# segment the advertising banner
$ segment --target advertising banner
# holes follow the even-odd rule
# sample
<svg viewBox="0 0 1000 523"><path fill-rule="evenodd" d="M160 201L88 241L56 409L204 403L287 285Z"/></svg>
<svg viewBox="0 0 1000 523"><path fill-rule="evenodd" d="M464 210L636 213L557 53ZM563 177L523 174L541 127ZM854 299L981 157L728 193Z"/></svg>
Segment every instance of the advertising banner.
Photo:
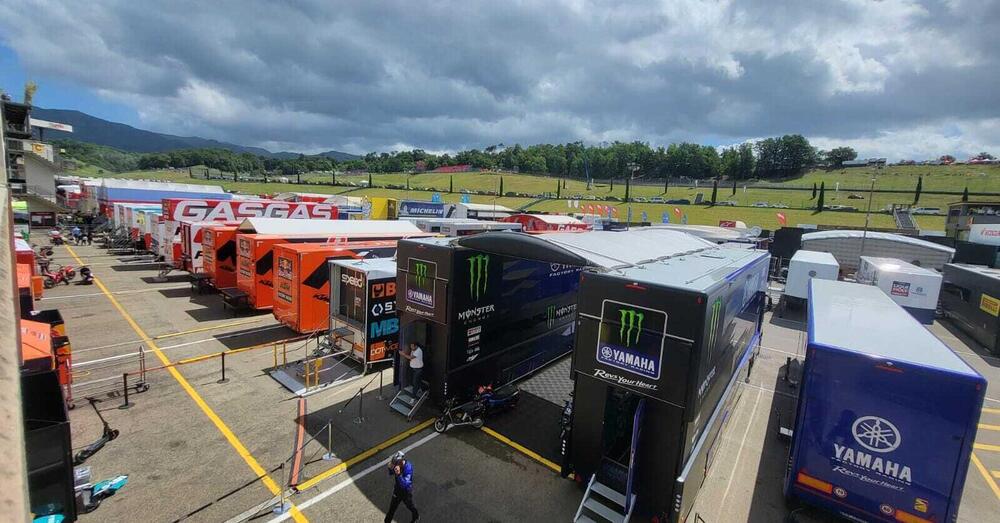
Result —
<svg viewBox="0 0 1000 523"><path fill-rule="evenodd" d="M439 202L415 201L404 201L399 202L399 216L406 217L429 217L444 218L444 204Z"/></svg>

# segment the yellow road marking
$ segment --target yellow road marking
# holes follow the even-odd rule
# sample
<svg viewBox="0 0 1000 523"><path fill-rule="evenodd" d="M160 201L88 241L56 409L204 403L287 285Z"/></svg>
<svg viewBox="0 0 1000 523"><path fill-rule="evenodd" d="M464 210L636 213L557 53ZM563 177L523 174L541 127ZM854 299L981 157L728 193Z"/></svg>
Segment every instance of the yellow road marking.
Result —
<svg viewBox="0 0 1000 523"><path fill-rule="evenodd" d="M985 467L973 451L971 458L976 467L987 483L991 488L996 497L1000 500L1000 488L990 475Z"/></svg>
<svg viewBox="0 0 1000 523"><path fill-rule="evenodd" d="M974 445L974 449L981 450L991 451L996 452L1000 452L1000 445L996 445L982 444L976 443Z"/></svg>
<svg viewBox="0 0 1000 523"><path fill-rule="evenodd" d="M435 418L431 418L405 431L338 464L314 477L299 484L295 489L300 492L307 490L322 481L330 477L343 472L354 465L367 459L381 451L417 433L430 426L433 422Z"/></svg>
<svg viewBox="0 0 1000 523"><path fill-rule="evenodd" d="M995 431L1000 431L1000 425L983 424L979 424L978 427L979 429Z"/></svg>
<svg viewBox="0 0 1000 523"><path fill-rule="evenodd" d="M992 472L992 476L995 478L1000 478L1000 471L995 471L997 470L993 471Z"/></svg>
<svg viewBox="0 0 1000 523"><path fill-rule="evenodd" d="M215 326L211 326L194 329L178 332L165 334L152 337L153 340L158 340L186 335L201 332L220 329L263 321L264 318L257 318L255 319L241 320Z"/></svg>
<svg viewBox="0 0 1000 523"><path fill-rule="evenodd" d="M1000 409L990 408L981 408L982 412L986 413L995 414L1000 414Z"/></svg>
<svg viewBox="0 0 1000 523"><path fill-rule="evenodd" d="M503 435L485 426L480 430L493 437L533 459L558 473L561 473L561 467L553 462L545 458L531 450L517 443Z"/></svg>
<svg viewBox="0 0 1000 523"><path fill-rule="evenodd" d="M208 406L200 395L180 373L177 369L170 365L170 361L153 340L135 321L103 284L99 278L95 277L94 282L101 291L105 294L112 304L140 338L152 351L164 366L169 366L167 370L201 409L267 488L275 495L281 494L282 489L252 455L220 417ZM291 514L294 520L299 523L309 522L293 503L291 507ZM68 252L76 259L78 264L83 264L71 247L66 245Z"/></svg>

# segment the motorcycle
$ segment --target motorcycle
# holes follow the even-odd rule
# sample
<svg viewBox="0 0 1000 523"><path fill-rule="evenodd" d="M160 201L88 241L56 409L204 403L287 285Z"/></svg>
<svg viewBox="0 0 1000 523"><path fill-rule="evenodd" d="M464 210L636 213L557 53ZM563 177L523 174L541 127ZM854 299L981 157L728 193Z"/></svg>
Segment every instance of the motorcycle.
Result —
<svg viewBox="0 0 1000 523"><path fill-rule="evenodd" d="M65 245L65 240L63 237L62 232L58 229L51 229L48 234L51 245Z"/></svg>
<svg viewBox="0 0 1000 523"><path fill-rule="evenodd" d="M515 386L503 387L495 391L492 385L485 385L478 388L475 400L482 402L484 416L488 417L501 411L515 407L519 401L520 395L520 390Z"/></svg>
<svg viewBox="0 0 1000 523"><path fill-rule="evenodd" d="M447 403L443 413L434 423L435 432L442 433L455 426L461 426L470 425L477 429L483 427L484 423L484 419L482 411L481 403L475 400L456 406L456 399L450 398Z"/></svg>
<svg viewBox="0 0 1000 523"><path fill-rule="evenodd" d="M76 272L72 266L61 266L54 272L50 270L50 266L47 264L41 268L42 272L44 289L50 289L59 283L63 283L69 286L69 282L75 278Z"/></svg>
<svg viewBox="0 0 1000 523"><path fill-rule="evenodd" d="M476 428L481 428L484 424L486 417L516 406L519 400L520 391L515 387L504 388L494 391L492 385L479 386L475 395L471 401L457 406L455 398L449 399L443 413L435 422L434 428L438 432L444 432L454 426L470 425Z"/></svg>

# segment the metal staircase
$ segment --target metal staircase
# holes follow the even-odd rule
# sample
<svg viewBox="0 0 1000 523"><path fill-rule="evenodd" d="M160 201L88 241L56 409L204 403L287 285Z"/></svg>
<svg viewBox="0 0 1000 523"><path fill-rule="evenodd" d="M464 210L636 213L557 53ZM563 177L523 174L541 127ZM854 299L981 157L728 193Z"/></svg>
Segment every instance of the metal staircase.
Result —
<svg viewBox="0 0 1000 523"><path fill-rule="evenodd" d="M624 523L629 521L635 506L635 495L631 494L626 501L625 495L598 481L595 474L591 478L582 501L574 518L574 522L591 523L605 522Z"/></svg>
<svg viewBox="0 0 1000 523"><path fill-rule="evenodd" d="M424 390L419 397L415 396L412 386L408 386L402 388L392 399L390 403L390 407L400 413L406 416L407 420L411 422L413 416L419 409L429 396L429 390Z"/></svg>
<svg viewBox="0 0 1000 523"><path fill-rule="evenodd" d="M909 208L893 207L893 215L897 228L905 230L916 230L918 228Z"/></svg>

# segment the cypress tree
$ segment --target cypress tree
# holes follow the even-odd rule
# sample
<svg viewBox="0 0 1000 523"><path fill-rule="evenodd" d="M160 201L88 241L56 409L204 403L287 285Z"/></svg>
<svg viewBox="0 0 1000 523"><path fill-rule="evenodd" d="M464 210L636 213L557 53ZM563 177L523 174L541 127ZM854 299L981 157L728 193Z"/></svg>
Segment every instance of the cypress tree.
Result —
<svg viewBox="0 0 1000 523"><path fill-rule="evenodd" d="M732 195L735 196L737 192L737 182L735 178L735 176L733 180Z"/></svg>
<svg viewBox="0 0 1000 523"><path fill-rule="evenodd" d="M812 189L812 194L810 198L811 201L817 197L817 186L815 182L814 183Z"/></svg>
<svg viewBox="0 0 1000 523"><path fill-rule="evenodd" d="M968 187L966 186L963 192L961 200L963 202L968 202L969 194Z"/></svg>
<svg viewBox="0 0 1000 523"><path fill-rule="evenodd" d="M453 176L450 176L449 181L449 193L453 193Z"/></svg>
<svg viewBox="0 0 1000 523"><path fill-rule="evenodd" d="M825 199L825 182L822 182L820 188L817 203L817 211L821 213L824 209Z"/></svg>
<svg viewBox="0 0 1000 523"><path fill-rule="evenodd" d="M368 184L369 188L373 187L373 183L372 176L371 172L369 172L368 180Z"/></svg>
<svg viewBox="0 0 1000 523"><path fill-rule="evenodd" d="M918 177L918 182L916 186L915 193L914 202L912 203L916 204L918 202L921 195L922 187L922 176Z"/></svg>
<svg viewBox="0 0 1000 523"><path fill-rule="evenodd" d="M715 206L717 199L718 180L713 180L713 188L711 198L711 205Z"/></svg>
<svg viewBox="0 0 1000 523"><path fill-rule="evenodd" d="M562 184L557 181L557 198L561 198L561 192Z"/></svg>
<svg viewBox="0 0 1000 523"><path fill-rule="evenodd" d="M663 194L666 194L668 192L669 184L669 177L667 177L665 178L664 189Z"/></svg>
<svg viewBox="0 0 1000 523"><path fill-rule="evenodd" d="M499 188L499 192L498 196L502 196L504 193L504 181L503 177L500 177Z"/></svg>
<svg viewBox="0 0 1000 523"><path fill-rule="evenodd" d="M625 202L629 202L630 200L630 177L626 178L625 197Z"/></svg>

